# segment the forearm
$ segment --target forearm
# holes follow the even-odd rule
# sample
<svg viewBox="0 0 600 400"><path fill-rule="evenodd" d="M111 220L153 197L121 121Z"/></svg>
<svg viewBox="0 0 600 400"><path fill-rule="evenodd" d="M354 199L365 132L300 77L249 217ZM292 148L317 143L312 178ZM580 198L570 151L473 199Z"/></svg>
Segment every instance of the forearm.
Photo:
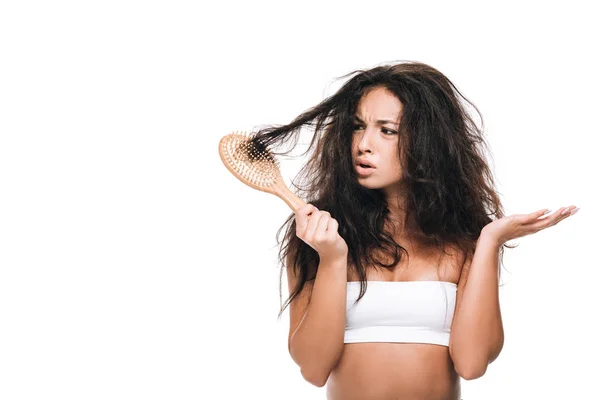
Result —
<svg viewBox="0 0 600 400"><path fill-rule="evenodd" d="M487 367L499 354L503 346L504 336L499 299L499 267L498 263L500 244L492 237L482 232L477 244L475 253L473 257L461 301L456 311L452 327L450 342L450 349L457 371L463 371L466 376L477 377L483 375Z"/></svg>
<svg viewBox="0 0 600 400"><path fill-rule="evenodd" d="M312 290L311 299L304 317L291 339L290 346L290 353L293 359L301 368L304 378L320 386L325 383L330 372L338 361L342 352L345 327L347 279L347 262L343 261L320 263Z"/></svg>

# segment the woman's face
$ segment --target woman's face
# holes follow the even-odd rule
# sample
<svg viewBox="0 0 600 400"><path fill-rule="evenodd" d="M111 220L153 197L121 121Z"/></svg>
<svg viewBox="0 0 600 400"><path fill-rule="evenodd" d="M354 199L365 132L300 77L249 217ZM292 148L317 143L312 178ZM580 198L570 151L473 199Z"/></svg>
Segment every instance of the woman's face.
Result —
<svg viewBox="0 0 600 400"><path fill-rule="evenodd" d="M399 188L402 175L401 166L398 151L398 139L399 123L402 110L402 102L385 88L379 87L371 90L362 97L358 105L355 117L355 124L352 141L352 159L359 184L370 189L382 189L389 195L396 195ZM360 166L367 163L370 167Z"/></svg>

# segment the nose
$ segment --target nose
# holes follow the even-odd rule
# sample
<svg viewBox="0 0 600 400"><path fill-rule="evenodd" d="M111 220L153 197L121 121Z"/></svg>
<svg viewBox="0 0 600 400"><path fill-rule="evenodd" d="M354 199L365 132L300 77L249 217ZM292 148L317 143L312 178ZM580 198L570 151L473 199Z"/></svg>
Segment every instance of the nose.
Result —
<svg viewBox="0 0 600 400"><path fill-rule="evenodd" d="M367 153L373 153L374 137L373 135L377 133L377 129L372 127L368 127L362 131L359 135L357 146L360 154Z"/></svg>

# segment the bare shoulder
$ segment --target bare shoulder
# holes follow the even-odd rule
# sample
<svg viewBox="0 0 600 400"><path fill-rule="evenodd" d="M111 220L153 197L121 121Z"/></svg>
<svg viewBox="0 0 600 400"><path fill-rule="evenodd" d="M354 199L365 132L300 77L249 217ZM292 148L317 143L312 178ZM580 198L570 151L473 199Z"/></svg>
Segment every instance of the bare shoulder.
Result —
<svg viewBox="0 0 600 400"><path fill-rule="evenodd" d="M445 248L445 252L447 256L452 260L453 265L462 271L464 266L470 264L470 260L473 256L466 251L455 244L448 244Z"/></svg>
<svg viewBox="0 0 600 400"><path fill-rule="evenodd" d="M444 256L445 260L442 264L449 268L445 269L448 271L448 280L457 283L458 286L464 285L470 266L472 255L467 251L454 244L447 244L444 248Z"/></svg>
<svg viewBox="0 0 600 400"><path fill-rule="evenodd" d="M457 245L453 244L448 246L447 252L452 260L453 265L458 276L457 283L459 295L460 296L468 278L469 273L473 256L471 252L462 249Z"/></svg>
<svg viewBox="0 0 600 400"><path fill-rule="evenodd" d="M307 281L305 284L300 293L290 302L289 307L290 325L288 339L288 350L290 346L291 339L304 317L309 306L314 281ZM288 288L290 296L295 291L299 281L296 271L293 265L295 255L290 253L286 258L286 273L288 281Z"/></svg>

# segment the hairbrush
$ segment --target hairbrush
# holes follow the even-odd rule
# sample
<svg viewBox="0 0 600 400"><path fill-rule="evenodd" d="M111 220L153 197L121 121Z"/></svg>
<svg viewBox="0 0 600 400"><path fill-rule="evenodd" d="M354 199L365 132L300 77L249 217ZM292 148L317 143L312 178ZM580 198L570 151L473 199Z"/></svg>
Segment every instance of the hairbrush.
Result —
<svg viewBox="0 0 600 400"><path fill-rule="evenodd" d="M251 140L251 136L243 132L236 132L227 135L222 138L219 143L219 154L223 163L234 176L245 184L255 189L276 195L283 200L294 211L307 204L289 189L284 182L276 158L263 146L255 145Z"/></svg>

